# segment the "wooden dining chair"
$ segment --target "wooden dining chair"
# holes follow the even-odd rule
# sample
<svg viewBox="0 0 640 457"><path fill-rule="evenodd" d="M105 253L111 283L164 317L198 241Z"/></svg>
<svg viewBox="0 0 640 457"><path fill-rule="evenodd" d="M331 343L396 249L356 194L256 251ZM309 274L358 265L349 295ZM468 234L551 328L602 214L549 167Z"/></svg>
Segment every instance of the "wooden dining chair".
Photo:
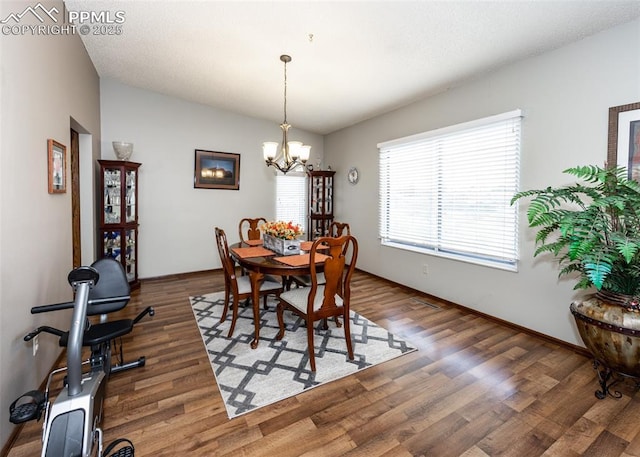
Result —
<svg viewBox="0 0 640 457"><path fill-rule="evenodd" d="M277 310L279 329L276 339L281 340L285 335L284 312L286 308L306 320L309 359L312 372L316 372L314 342L314 322L321 320L323 329L328 330L327 318L342 316L344 322L343 326L349 359L353 361L353 350L351 341L349 311L350 303L350 283L355 268L358 251L357 241L353 236L346 235L339 237L322 237L313 242L310 254L311 288L295 288L280 294ZM325 280L325 284L318 284L318 274L315 259L320 254L328 255L323 263ZM346 263L348 253L350 257L350 264Z"/></svg>
<svg viewBox="0 0 640 457"><path fill-rule="evenodd" d="M350 224L336 221L332 221L329 227L327 236L338 237L344 235L351 235L350 228Z"/></svg>
<svg viewBox="0 0 640 457"><path fill-rule="evenodd" d="M344 235L351 235L349 223L334 221L329 225L327 236L332 237L338 237ZM293 282L298 287L310 287L311 283L311 279L310 275L299 275L291 278ZM323 285L325 281L323 273L318 273L318 283Z"/></svg>
<svg viewBox="0 0 640 457"><path fill-rule="evenodd" d="M238 230L239 238L241 242L246 243L249 241L254 241L259 240L262 238L260 226L268 221L265 218L259 217L257 218L245 218L241 219L239 223ZM243 268L241 271L242 276L247 275L247 273Z"/></svg>
<svg viewBox="0 0 640 457"><path fill-rule="evenodd" d="M261 233L260 226L268 221L264 218L260 217L258 218L243 218L239 223L239 237L241 242L245 242L248 240L258 240L262 238Z"/></svg>
<svg viewBox="0 0 640 457"><path fill-rule="evenodd" d="M217 246L224 273L225 283L225 290L224 309L221 317L220 322L224 322L228 311L230 295L233 297L232 308L232 319L230 328L228 334L228 338L233 335L238 313L239 304L240 300L251 299L252 295L251 283L249 276L238 276L236 273L235 264L230 255L227 239L224 231L216 226L215 231ZM260 296L264 297L264 306L267 307L267 296L273 294L278 298L283 289L282 285L278 282L265 278L260 287Z"/></svg>

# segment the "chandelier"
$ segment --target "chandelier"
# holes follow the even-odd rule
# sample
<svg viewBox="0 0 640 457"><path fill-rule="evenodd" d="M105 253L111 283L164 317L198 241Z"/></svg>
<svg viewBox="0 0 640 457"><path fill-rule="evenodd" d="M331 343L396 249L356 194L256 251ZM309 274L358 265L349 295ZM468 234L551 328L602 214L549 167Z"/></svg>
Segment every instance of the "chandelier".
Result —
<svg viewBox="0 0 640 457"><path fill-rule="evenodd" d="M288 141L288 132L291 126L287 121L287 75L286 71L287 65L291 60L291 56L281 54L280 59L284 64L284 120L280 127L282 131L282 140L281 144L274 142L263 142L263 155L267 166L272 166L285 174L299 166L303 166L309 158L311 146L305 145L300 141Z"/></svg>

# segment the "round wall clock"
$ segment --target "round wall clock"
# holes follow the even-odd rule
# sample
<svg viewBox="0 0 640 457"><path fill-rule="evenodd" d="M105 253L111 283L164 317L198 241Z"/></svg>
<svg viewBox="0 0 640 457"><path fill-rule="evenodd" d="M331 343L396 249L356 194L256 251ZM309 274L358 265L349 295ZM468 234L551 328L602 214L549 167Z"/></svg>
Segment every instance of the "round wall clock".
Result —
<svg viewBox="0 0 640 457"><path fill-rule="evenodd" d="M353 167L349 169L347 177L348 178L348 182L352 184L356 184L358 182L359 178L358 172L357 168Z"/></svg>

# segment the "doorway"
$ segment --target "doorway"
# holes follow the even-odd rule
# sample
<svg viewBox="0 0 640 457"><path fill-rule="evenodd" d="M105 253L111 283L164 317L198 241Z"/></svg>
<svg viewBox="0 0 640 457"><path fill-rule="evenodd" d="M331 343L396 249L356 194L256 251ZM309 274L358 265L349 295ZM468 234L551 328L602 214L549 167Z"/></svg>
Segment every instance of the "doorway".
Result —
<svg viewBox="0 0 640 457"><path fill-rule="evenodd" d="M95 155L96 147L93 143L93 135L74 119L70 117L70 152L69 156L70 170L70 180L69 187L71 195L72 234L72 259L74 268L83 265L89 265L97 259L96 246L96 238L97 232L96 228L95 207L96 203L95 190L96 168Z"/></svg>
<svg viewBox="0 0 640 457"><path fill-rule="evenodd" d="M72 243L73 269L81 266L82 262L81 225L80 196L80 158L79 133L73 129L70 129L71 145L71 155L70 159L71 175L72 225Z"/></svg>

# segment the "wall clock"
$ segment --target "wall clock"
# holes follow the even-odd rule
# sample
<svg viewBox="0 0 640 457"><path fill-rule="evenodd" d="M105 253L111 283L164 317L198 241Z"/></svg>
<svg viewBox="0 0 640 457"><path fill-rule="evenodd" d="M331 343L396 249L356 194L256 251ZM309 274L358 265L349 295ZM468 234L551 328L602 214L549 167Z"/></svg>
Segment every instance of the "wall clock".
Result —
<svg viewBox="0 0 640 457"><path fill-rule="evenodd" d="M358 172L357 168L353 167L349 169L347 177L348 178L348 182L355 185L358 182L359 178Z"/></svg>

